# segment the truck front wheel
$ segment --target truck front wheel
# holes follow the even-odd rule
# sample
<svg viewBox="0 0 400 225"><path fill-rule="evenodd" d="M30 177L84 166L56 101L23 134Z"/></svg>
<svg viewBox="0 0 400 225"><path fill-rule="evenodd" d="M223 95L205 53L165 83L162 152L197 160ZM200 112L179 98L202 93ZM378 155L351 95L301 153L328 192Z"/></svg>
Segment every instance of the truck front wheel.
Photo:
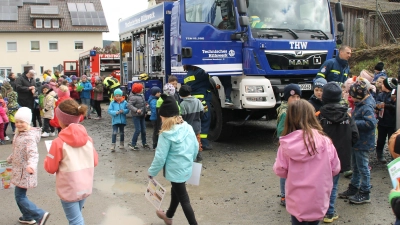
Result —
<svg viewBox="0 0 400 225"><path fill-rule="evenodd" d="M212 92L212 99L210 105L211 122L209 131L208 135L208 139L212 141L221 141L226 140L231 136L233 128L232 126L227 124L227 122L231 120L233 115L233 111L228 109L225 109L221 108L221 105L220 100L216 94Z"/></svg>

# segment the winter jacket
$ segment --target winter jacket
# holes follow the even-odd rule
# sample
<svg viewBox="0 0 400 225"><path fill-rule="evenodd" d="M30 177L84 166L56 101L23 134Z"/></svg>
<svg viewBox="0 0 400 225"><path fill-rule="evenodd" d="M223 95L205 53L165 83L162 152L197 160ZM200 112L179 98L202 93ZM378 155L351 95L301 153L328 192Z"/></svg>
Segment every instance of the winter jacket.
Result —
<svg viewBox="0 0 400 225"><path fill-rule="evenodd" d="M148 98L148 103L150 108L151 114L149 120L152 121L156 121L157 119L157 108L156 110L157 101L159 98L153 95L150 95L149 100Z"/></svg>
<svg viewBox="0 0 400 225"><path fill-rule="evenodd" d="M0 124L3 123L8 123L9 121L7 116L6 111L3 107L0 106Z"/></svg>
<svg viewBox="0 0 400 225"><path fill-rule="evenodd" d="M192 97L187 97L183 98L183 100L180 105L180 112L184 120L193 127L195 134L200 134L201 128L201 119L203 115L204 108L200 100L196 98L191 96Z"/></svg>
<svg viewBox="0 0 400 225"><path fill-rule="evenodd" d="M321 66L319 71L317 74L316 79L318 78L322 78L326 79L327 82L335 81L335 82L343 84L347 79L350 72L350 67L349 69L348 61L341 59L338 54L336 57L325 61L323 65Z"/></svg>
<svg viewBox="0 0 400 225"><path fill-rule="evenodd" d="M74 202L84 199L92 193L94 174L94 168L98 163L98 155L94 147L92 138L88 136L87 132L84 126L72 123L61 131L56 139L54 139L47 155L44 161L44 168L48 173L52 174L56 173L56 182L57 194L63 201Z"/></svg>
<svg viewBox="0 0 400 225"><path fill-rule="evenodd" d="M16 79L10 79L10 81L9 82L12 87L14 91L17 91L16 83Z"/></svg>
<svg viewBox="0 0 400 225"><path fill-rule="evenodd" d="M317 117L320 122L324 132L330 137L337 151L338 156L340 160L341 166L341 172L351 170L351 150L353 145L358 141L359 137L358 130L356 125L354 121L351 117L347 112L348 108L343 106L338 103L329 103L321 107Z"/></svg>
<svg viewBox="0 0 400 225"><path fill-rule="evenodd" d="M56 96L56 94L51 88L46 94L44 98L43 107L44 112L43 117L44 118L48 119L52 119L54 118L54 114L55 102L57 101Z"/></svg>
<svg viewBox="0 0 400 225"><path fill-rule="evenodd" d="M80 98L80 94L77 90L77 88L78 87L74 86L79 84L75 84L71 83L68 87L70 92L70 97L76 100L79 100Z"/></svg>
<svg viewBox="0 0 400 225"><path fill-rule="evenodd" d="M108 110L108 114L112 116L112 125L121 124L127 125L126 124L126 115L129 113L128 104L125 100L124 96L123 95L120 102L116 101L114 97L114 99L110 104ZM121 113L117 114L117 110L118 112L119 110L123 110L123 113Z"/></svg>
<svg viewBox="0 0 400 225"><path fill-rule="evenodd" d="M93 88L94 93L93 100L100 101L104 100L103 99L103 90L104 92L103 84L101 82L97 82L94 89Z"/></svg>
<svg viewBox="0 0 400 225"><path fill-rule="evenodd" d="M179 183L185 182L191 177L193 162L197 157L199 146L196 136L191 126L185 122L174 125L171 130L162 132L159 136L158 142L153 161L148 171L149 175L154 177L165 167L165 178L169 181Z"/></svg>
<svg viewBox="0 0 400 225"><path fill-rule="evenodd" d="M211 89L211 84L209 80L210 78L209 74L204 71L203 69L194 67L188 70L187 74L184 79L184 84L188 85L190 86L192 90L191 94L192 96L197 95L205 95L202 99L208 95L208 94Z"/></svg>
<svg viewBox="0 0 400 225"><path fill-rule="evenodd" d="M287 107L288 109L288 105L287 101L282 101L280 106L277 109L277 127L276 131L278 139L280 137L283 131L285 122Z"/></svg>
<svg viewBox="0 0 400 225"><path fill-rule="evenodd" d="M375 149L375 130L377 121L374 114L374 109L376 105L375 101L371 95L370 95L360 102L355 102L355 107L352 113L352 118L354 119L357 126L360 137L358 141L353 147L354 150L360 150L371 151Z"/></svg>
<svg viewBox="0 0 400 225"><path fill-rule="evenodd" d="M323 105L323 103L321 99L319 99L313 94L308 101L308 102L312 104L316 112L320 110L320 109Z"/></svg>
<svg viewBox="0 0 400 225"><path fill-rule="evenodd" d="M54 82L49 82L49 84L48 84L50 88L51 89L56 93L58 93L58 88L59 90L58 83Z"/></svg>
<svg viewBox="0 0 400 225"><path fill-rule="evenodd" d="M381 92L376 98L376 104L384 103L385 104L382 118L378 118L378 124L379 126L390 127L395 127L396 125L396 101L392 101L391 96L391 92Z"/></svg>
<svg viewBox="0 0 400 225"><path fill-rule="evenodd" d="M387 76L386 71L382 70L384 71L381 71L377 73L374 74L374 77L372 81L374 84L376 82L378 78L382 76L385 77L386 80Z"/></svg>
<svg viewBox="0 0 400 225"><path fill-rule="evenodd" d="M128 98L128 108L131 112L131 115L134 116L142 116L146 115L146 102L143 95L141 94L139 94L131 93ZM140 108L141 111L138 115L137 110L139 110Z"/></svg>
<svg viewBox="0 0 400 225"><path fill-rule="evenodd" d="M91 92L93 89L92 84L88 81L84 82L81 82L80 85L81 86L83 87L82 91L80 93L80 98L85 99L91 99Z"/></svg>
<svg viewBox="0 0 400 225"><path fill-rule="evenodd" d="M22 107L27 107L33 110L34 104L34 95L30 89L29 91L29 87L34 86L35 86L35 80L34 78L28 79L26 75L24 74L16 80L16 89L14 89L18 94L18 104Z"/></svg>
<svg viewBox="0 0 400 225"><path fill-rule="evenodd" d="M286 178L286 208L289 213L297 218L300 222L305 221L312 221L321 220L326 213L329 206L330 195L333 185L333 177L339 173L340 169L340 162L334 146L329 138L320 134L317 130L313 130L313 136L316 149L319 152L311 156L309 154L303 140L303 130L297 130L285 136L280 137L280 146L277 153L277 157L273 168L274 172L281 178Z"/></svg>
<svg viewBox="0 0 400 225"><path fill-rule="evenodd" d="M7 93L8 102L7 107L8 108L7 113L6 111L9 121L10 122L14 123L15 122L15 118L14 117L19 107L18 103L17 102L17 94L16 92L11 90L11 91Z"/></svg>
<svg viewBox="0 0 400 225"><path fill-rule="evenodd" d="M13 139L13 152L7 159L8 163L12 164L12 176L11 183L18 187L25 188L33 188L37 186L37 165L39 160L39 156L37 144L38 144L40 140L41 130L40 128L31 127L29 130L21 132L17 131ZM31 167L34 171L34 174L29 174L26 170L27 167Z"/></svg>

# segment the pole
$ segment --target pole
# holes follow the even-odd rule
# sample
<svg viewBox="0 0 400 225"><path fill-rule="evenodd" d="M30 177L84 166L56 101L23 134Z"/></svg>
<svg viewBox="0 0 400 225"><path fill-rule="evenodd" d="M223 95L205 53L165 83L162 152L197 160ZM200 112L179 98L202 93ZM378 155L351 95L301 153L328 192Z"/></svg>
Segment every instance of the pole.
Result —
<svg viewBox="0 0 400 225"><path fill-rule="evenodd" d="M400 86L399 81L398 83L397 89L396 94L397 92L396 101L396 130L400 129L400 117L399 119L400 113L400 91L399 93ZM400 80L400 66L399 64L398 77L398 81Z"/></svg>

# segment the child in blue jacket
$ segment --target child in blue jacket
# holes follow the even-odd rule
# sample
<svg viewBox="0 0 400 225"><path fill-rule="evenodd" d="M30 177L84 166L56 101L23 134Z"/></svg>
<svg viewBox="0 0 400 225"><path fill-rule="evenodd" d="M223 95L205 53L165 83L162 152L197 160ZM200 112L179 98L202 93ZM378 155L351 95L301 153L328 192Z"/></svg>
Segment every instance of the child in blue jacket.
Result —
<svg viewBox="0 0 400 225"><path fill-rule="evenodd" d="M119 129L120 135L120 144L119 148L122 149L124 148L124 128L126 125L126 116L129 112L127 105L128 104L125 100L122 90L118 88L114 92L114 99L110 104L108 110L108 115L109 113L112 117L112 128L113 126L112 140L111 151L115 153L116 143L116 136L118 132L118 128Z"/></svg>
<svg viewBox="0 0 400 225"><path fill-rule="evenodd" d="M157 109L156 104L157 106L157 101L161 94L161 90L159 87L155 86L151 88L151 94L148 100L149 108L150 106L151 115L149 120L151 121L153 128L153 134L152 138L153 144L153 149L154 151L157 146L158 134L159 130L157 127Z"/></svg>

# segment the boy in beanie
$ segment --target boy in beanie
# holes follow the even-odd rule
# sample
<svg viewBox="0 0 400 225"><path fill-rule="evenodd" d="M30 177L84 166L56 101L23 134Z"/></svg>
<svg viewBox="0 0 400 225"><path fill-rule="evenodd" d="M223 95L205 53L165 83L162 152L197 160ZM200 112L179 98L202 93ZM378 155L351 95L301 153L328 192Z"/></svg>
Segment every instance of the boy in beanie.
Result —
<svg viewBox="0 0 400 225"><path fill-rule="evenodd" d="M382 62L378 62L376 66L374 68L374 79L373 77L372 83L375 83L378 78L382 76L386 78L387 78L387 75L384 69L384 63Z"/></svg>
<svg viewBox="0 0 400 225"><path fill-rule="evenodd" d="M301 90L299 85L295 84L288 84L288 85L284 87L284 94L283 99L284 99L281 103L281 104L277 109L277 129L276 131L278 139L280 137L283 131L286 117L286 112L289 104L295 101L300 100L301 94ZM281 199L280 203L283 207L284 206L286 205L285 196L285 183L286 179L284 178L280 178Z"/></svg>
<svg viewBox="0 0 400 225"><path fill-rule="evenodd" d="M351 153L353 174L348 189L344 192L339 194L339 198L348 198L351 203L360 204L371 202L370 195L370 172L368 167L369 157L369 151L373 150L375 146L375 131L377 122L374 113L375 101L369 93L368 90L367 84L364 78L359 78L350 88L349 94L354 101L355 105L355 109L352 113L352 117L356 123L359 133L359 139L355 145L353 145Z"/></svg>
<svg viewBox="0 0 400 225"><path fill-rule="evenodd" d="M340 104L342 93L341 87L335 82L328 82L323 88L322 101L323 99L324 104L316 114L318 119L319 120L324 132L330 137L334 145L341 163L341 172L345 172L351 170L351 148L358 140L358 130L354 121L347 112L348 108ZM323 220L326 223L330 223L339 217L336 213L334 206L335 204L340 174L333 177L333 185L331 193L329 208Z"/></svg>
<svg viewBox="0 0 400 225"><path fill-rule="evenodd" d="M110 150L115 153L116 143L116 137L119 130L120 138L120 144L119 148L122 149L124 148L124 128L126 125L126 114L128 114L129 113L128 104L125 100L125 98L121 89L118 88L114 91L113 95L114 99L110 104L108 110L108 114L112 116L112 126L113 130L112 135L112 144Z"/></svg>
<svg viewBox="0 0 400 225"><path fill-rule="evenodd" d="M377 95L376 102L376 107L379 111L378 112L378 136L377 141L376 150L378 161L383 163L387 163L383 155L383 150L386 140L390 138L395 131L396 119L396 102L391 97L393 89L397 88L397 80L394 78L386 78L383 82L382 88L382 92Z"/></svg>
<svg viewBox="0 0 400 225"><path fill-rule="evenodd" d="M157 124L157 107L156 109L157 101L161 94L161 90L159 87L155 86L151 88L151 94L148 100L148 102L150 109L151 113L150 117L149 121L150 120L153 126L153 134L152 138L153 144L153 149L154 151L157 145L157 142L159 130Z"/></svg>
<svg viewBox="0 0 400 225"><path fill-rule="evenodd" d="M180 103L180 110L182 117L188 124L192 126L197 138L199 145L199 151L197 157L196 162L200 162L202 161L202 157L201 152L202 151L200 134L201 128L201 116L202 118L204 112L204 108L202 104L199 99L196 98L191 96L191 92L192 90L190 86L186 85L182 85L180 89L179 88L179 93L180 97L184 100Z"/></svg>
<svg viewBox="0 0 400 225"><path fill-rule="evenodd" d="M308 101L310 103L314 106L316 112L319 111L320 107L322 107L323 103L322 101L323 89L324 85L328 83L327 82L324 78L317 78L314 82L313 84L314 88L314 93L310 98Z"/></svg>
<svg viewBox="0 0 400 225"><path fill-rule="evenodd" d="M128 108L130 110L133 117L133 121L135 129L134 136L133 134L132 141L128 145L131 149L135 151L139 150L139 148L136 144L138 139L139 134L141 134L141 138L142 142L144 148L149 148L149 146L146 141L146 128L145 124L146 108L146 102L142 93L143 91L143 85L140 83L134 83L132 86L132 93L129 95Z"/></svg>

